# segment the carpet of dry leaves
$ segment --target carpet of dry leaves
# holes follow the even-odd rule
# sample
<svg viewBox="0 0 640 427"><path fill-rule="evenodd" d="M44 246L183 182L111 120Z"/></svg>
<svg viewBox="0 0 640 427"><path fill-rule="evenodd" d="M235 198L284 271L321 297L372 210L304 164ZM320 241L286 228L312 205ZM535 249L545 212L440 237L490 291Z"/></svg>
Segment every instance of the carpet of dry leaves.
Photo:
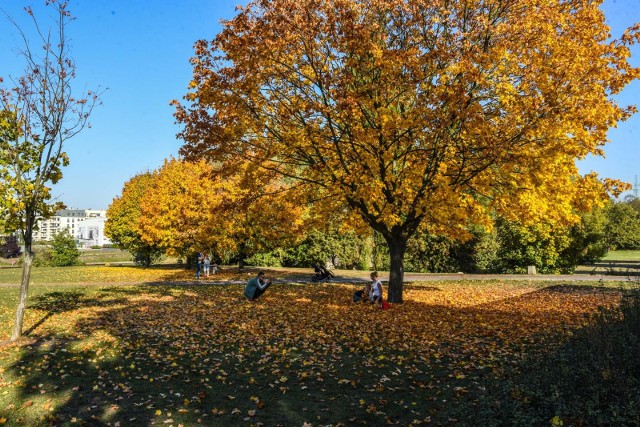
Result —
<svg viewBox="0 0 640 427"><path fill-rule="evenodd" d="M551 350L588 321L588 315L600 307L618 303L618 291L600 287L518 282L449 282L405 285L405 303L385 310L350 301L358 284L275 284L255 303L242 299L242 285L213 285L204 281L196 284L164 285L45 287L35 293L27 317L28 337L18 344L0 346L0 424L15 425L257 425L472 424L487 379L495 380L525 356ZM7 339L10 325L1 325L0 340Z"/></svg>

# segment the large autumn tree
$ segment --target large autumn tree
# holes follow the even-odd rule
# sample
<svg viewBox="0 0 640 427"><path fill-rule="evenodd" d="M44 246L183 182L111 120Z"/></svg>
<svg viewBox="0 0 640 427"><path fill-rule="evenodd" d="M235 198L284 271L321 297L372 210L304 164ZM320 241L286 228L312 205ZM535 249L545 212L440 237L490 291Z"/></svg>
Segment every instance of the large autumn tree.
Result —
<svg viewBox="0 0 640 427"><path fill-rule="evenodd" d="M487 223L491 211L521 221L547 220L571 225L586 202L602 194L593 176L580 177L574 161L590 154L601 155L608 129L634 112L618 104L611 98L640 74L629 63L628 45L638 40L637 28L629 30L621 39L612 41L597 0L254 0L239 12L212 41L198 41L193 62L194 75L184 105L177 104L176 119L183 124L183 154L189 158L203 156L222 161L240 156L261 164L266 161L273 170L308 184L315 193L340 200L387 240L391 257L389 301L402 302L403 259L408 239L422 227L431 233L462 237L468 223Z"/></svg>
<svg viewBox="0 0 640 427"><path fill-rule="evenodd" d="M220 198L220 214L226 218L229 224L224 233L229 241L234 243L233 247L241 270L244 266L244 262L247 258L257 253L290 246L302 238L304 225L310 222L305 204L300 201L301 194L285 183L283 179L268 168L262 168L255 164L245 160L231 160L219 166L216 176L221 185Z"/></svg>
<svg viewBox="0 0 640 427"><path fill-rule="evenodd" d="M52 8L56 16L51 29L38 20L30 8L24 8L32 19L34 37L30 38L27 32L13 20L9 18L24 43L18 54L24 60L25 68L22 76L9 76L5 81L0 77L0 189L2 200L0 207L0 218L7 230L19 232L24 242L24 254L21 284L14 327L10 340L16 340L21 336L34 253L32 249L33 232L38 219L51 217L62 203L52 201L51 186L61 180L63 167L68 165L69 159L64 150L65 143L84 129L94 106L100 101L96 92L72 90L77 68L71 54L66 32L67 26L72 19L65 1L47 0L46 4Z"/></svg>
<svg viewBox="0 0 640 427"><path fill-rule="evenodd" d="M141 206L147 195L147 191L155 181L155 175L151 172L145 172L134 176L125 183L121 195L114 198L107 211L107 221L105 225L105 234L116 245L121 249L129 251L138 263L148 266L161 255L162 251L158 245L144 241L140 223L142 212Z"/></svg>
<svg viewBox="0 0 640 427"><path fill-rule="evenodd" d="M212 246L212 241L220 234L216 231L220 224L215 221L217 207L219 204L212 183L213 168L207 163L203 161L191 163L172 158L166 160L161 168L154 172L152 182L140 203L141 215L137 222L144 242L159 247L166 253L186 258L199 250L204 251Z"/></svg>

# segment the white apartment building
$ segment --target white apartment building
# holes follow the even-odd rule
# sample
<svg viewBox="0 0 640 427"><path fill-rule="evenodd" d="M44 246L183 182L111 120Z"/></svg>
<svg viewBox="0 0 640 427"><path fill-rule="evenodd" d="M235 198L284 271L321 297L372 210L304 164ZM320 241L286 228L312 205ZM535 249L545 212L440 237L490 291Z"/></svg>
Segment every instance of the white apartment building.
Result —
<svg viewBox="0 0 640 427"><path fill-rule="evenodd" d="M107 244L111 241L104 236L104 226L106 222L106 210L82 209L64 209L59 211L50 219L38 221L33 236L34 241L52 240L54 235L66 229L74 236L79 246L84 247Z"/></svg>
<svg viewBox="0 0 640 427"><path fill-rule="evenodd" d="M90 217L86 218L80 223L76 225L77 229L75 236L79 246L85 248L90 248L93 246L102 246L111 243L109 239L105 237L104 232L105 225L107 218L102 216L98 217Z"/></svg>

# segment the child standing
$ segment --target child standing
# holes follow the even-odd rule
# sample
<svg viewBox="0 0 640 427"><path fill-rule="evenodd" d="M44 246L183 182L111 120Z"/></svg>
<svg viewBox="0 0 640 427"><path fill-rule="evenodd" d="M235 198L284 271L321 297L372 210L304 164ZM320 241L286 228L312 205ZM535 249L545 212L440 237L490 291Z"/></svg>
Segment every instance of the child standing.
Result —
<svg viewBox="0 0 640 427"><path fill-rule="evenodd" d="M210 265L210 258L208 254L206 254L204 258L204 273L205 277L209 277Z"/></svg>
<svg viewBox="0 0 640 427"><path fill-rule="evenodd" d="M377 304L381 309L383 300L382 296L383 292L382 288L382 284L378 277L378 273L373 271L370 275L372 282L370 290L370 298L371 302Z"/></svg>

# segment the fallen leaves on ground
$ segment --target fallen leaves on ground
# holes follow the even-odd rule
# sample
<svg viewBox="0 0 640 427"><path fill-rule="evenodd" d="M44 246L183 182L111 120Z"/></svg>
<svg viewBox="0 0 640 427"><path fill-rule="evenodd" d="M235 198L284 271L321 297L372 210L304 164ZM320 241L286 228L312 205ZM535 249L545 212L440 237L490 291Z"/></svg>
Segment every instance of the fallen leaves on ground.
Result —
<svg viewBox="0 0 640 427"><path fill-rule="evenodd" d="M583 327L591 311L619 302L619 293L612 289L525 283L450 282L405 286L405 303L382 311L371 305L351 303L356 284L273 285L256 303L242 299L242 285L142 286L86 288L73 299L64 299L63 293L31 309L30 321L36 326L30 337L37 342L19 351L12 348L0 349L0 360L11 360L0 374L0 418L15 421L30 416L42 423L102 420L159 425L185 423L267 425L344 425L381 422L402 425L449 421L452 407L466 401L471 407L486 375L496 375L529 353L548 351L563 342L573 329ZM4 390L20 403L8 410L2 396ZM68 303L56 311L56 301Z"/></svg>

